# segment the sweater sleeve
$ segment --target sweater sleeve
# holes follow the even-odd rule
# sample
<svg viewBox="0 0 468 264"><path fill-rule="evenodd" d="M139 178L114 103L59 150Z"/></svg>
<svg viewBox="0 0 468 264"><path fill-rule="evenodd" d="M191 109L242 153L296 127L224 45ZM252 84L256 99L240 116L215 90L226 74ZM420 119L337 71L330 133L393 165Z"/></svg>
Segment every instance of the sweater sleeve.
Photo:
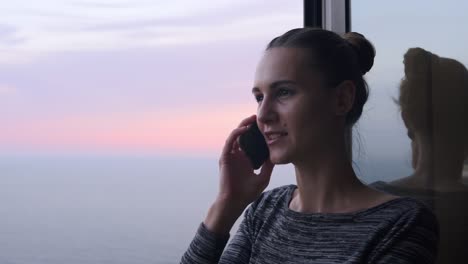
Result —
<svg viewBox="0 0 468 264"><path fill-rule="evenodd" d="M194 238L191 243L188 249L183 256L180 263L183 264L214 264L218 263L227 264L248 263L250 258L251 248L251 219L254 209L252 205L244 212L244 218L241 223L237 232L225 250L224 249L229 239L229 235L223 237L213 233L206 228L203 223L201 223Z"/></svg>
<svg viewBox="0 0 468 264"><path fill-rule="evenodd" d="M415 263L422 264L434 264L437 256L437 250L439 226L436 218L433 213L428 210L421 210L418 214L412 216L410 220L405 225L396 227L394 229L399 229L396 233L392 243L381 248L379 256L375 258L375 261L371 261L371 263L385 264L393 263L400 264L411 264ZM401 219L408 218L407 216L403 216Z"/></svg>
<svg viewBox="0 0 468 264"><path fill-rule="evenodd" d="M252 235L253 233L251 229L252 227L251 215L253 210L252 206L246 210L244 219L242 221L236 234L231 241L223 254L219 263L222 264L238 264L249 263L252 247Z"/></svg>
<svg viewBox="0 0 468 264"><path fill-rule="evenodd" d="M180 264L206 264L217 263L229 238L229 235L223 236L219 236L209 231L203 223L201 223L196 233L194 238L190 244L188 249L182 257Z"/></svg>

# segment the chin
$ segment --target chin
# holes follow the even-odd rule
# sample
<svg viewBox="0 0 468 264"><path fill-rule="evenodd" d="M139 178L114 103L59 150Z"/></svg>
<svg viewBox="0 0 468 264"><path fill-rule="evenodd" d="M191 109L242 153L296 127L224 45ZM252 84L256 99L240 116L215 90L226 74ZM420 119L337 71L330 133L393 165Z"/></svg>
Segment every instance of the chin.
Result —
<svg viewBox="0 0 468 264"><path fill-rule="evenodd" d="M273 164L277 165L286 164L292 163L291 162L289 155L286 155L286 153L270 153L270 160Z"/></svg>

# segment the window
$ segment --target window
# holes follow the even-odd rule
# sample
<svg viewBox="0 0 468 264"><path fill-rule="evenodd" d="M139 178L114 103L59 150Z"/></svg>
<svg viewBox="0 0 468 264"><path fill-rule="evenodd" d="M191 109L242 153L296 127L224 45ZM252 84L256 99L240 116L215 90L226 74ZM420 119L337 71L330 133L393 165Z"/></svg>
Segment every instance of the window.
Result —
<svg viewBox="0 0 468 264"><path fill-rule="evenodd" d="M463 162L467 153L468 88L466 66L468 62L468 57L464 47L468 31L464 26L468 21L464 12L468 5L459 1L394 1L390 2L360 1L352 1L352 30L363 34L375 44L377 54L373 69L366 77L370 86L371 96L359 126L360 135L364 142L364 150L357 162L364 180L383 190L399 195L408 195L422 200L435 210L441 228L438 263L456 263L468 257L465 250L468 245L467 211L464 206L468 200L468 189L466 177L466 160L463 174ZM400 89L402 95L400 104L393 102L400 99Z"/></svg>
<svg viewBox="0 0 468 264"><path fill-rule="evenodd" d="M73 1L36 1L21 0L2 4L0 15L0 145L1 152L0 167L0 262L49 263L166 263L178 261L215 195L218 182L218 155L228 133L246 116L256 112L256 103L250 91L256 64L269 40L291 28L302 26L302 1L120 1L113 0ZM282 169L278 169L273 186L292 179L281 179ZM185 193L182 198L173 192Z"/></svg>

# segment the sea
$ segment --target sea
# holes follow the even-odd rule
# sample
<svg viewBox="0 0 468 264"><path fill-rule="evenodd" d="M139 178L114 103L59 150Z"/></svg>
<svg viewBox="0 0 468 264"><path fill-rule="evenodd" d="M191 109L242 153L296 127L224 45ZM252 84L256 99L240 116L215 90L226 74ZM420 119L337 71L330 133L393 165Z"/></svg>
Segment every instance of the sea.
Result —
<svg viewBox="0 0 468 264"><path fill-rule="evenodd" d="M0 264L84 264L109 263L155 264L178 263L183 255L216 195L218 186L218 163L216 158L194 158L188 157L90 155L46 156L25 155L0 157ZM406 159L370 159L365 162L353 164L361 180L368 183L378 180L389 180L408 175L412 171ZM295 183L294 170L291 165L275 166L268 190L282 185ZM230 234L234 234L240 221L239 219Z"/></svg>

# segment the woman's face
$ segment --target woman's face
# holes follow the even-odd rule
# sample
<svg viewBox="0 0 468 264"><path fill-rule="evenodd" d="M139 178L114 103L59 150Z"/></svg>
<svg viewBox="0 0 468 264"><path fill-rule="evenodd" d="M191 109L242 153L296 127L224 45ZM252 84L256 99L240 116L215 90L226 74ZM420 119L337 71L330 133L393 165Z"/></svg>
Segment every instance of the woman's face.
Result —
<svg viewBox="0 0 468 264"><path fill-rule="evenodd" d="M305 62L305 51L298 48L273 48L266 51L257 68L254 86L252 91L258 102L257 117L257 122L260 130L264 135L269 147L271 161L276 164L292 163L313 157L315 153L321 153L327 145L333 133L330 133L336 124L336 120L333 108L333 93L323 87L320 74Z"/></svg>

